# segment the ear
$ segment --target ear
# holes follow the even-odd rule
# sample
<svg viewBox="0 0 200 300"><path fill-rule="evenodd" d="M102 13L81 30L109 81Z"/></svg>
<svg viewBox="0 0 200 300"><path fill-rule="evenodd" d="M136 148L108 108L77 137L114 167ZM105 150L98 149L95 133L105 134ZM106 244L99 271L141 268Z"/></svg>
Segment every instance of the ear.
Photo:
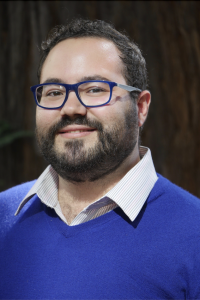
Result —
<svg viewBox="0 0 200 300"><path fill-rule="evenodd" d="M137 101L138 111L138 126L141 127L144 123L146 119L148 114L149 108L151 101L151 95L149 91L147 90L145 90L141 92Z"/></svg>

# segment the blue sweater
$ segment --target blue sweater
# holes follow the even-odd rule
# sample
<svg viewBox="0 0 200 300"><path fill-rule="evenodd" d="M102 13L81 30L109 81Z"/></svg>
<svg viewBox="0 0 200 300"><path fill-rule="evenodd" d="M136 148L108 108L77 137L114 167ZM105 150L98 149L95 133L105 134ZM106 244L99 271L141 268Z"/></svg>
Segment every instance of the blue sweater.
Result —
<svg viewBox="0 0 200 300"><path fill-rule="evenodd" d="M47 207L35 196L26 204L18 216L13 216L20 202L33 184L33 182L24 184L13 188L0 194L0 220L1 224L0 241L0 299L191 299L200 299L200 200L160 176L136 220L131 222L119 208L93 220L79 225L70 227L60 220L53 210Z"/></svg>

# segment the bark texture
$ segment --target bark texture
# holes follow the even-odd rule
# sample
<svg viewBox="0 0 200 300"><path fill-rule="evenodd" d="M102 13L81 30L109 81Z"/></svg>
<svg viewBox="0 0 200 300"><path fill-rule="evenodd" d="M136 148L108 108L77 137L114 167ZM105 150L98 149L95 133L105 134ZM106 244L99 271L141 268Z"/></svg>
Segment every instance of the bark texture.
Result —
<svg viewBox="0 0 200 300"><path fill-rule="evenodd" d="M76 17L85 17L91 19L102 19L113 23L118 30L125 30L141 48L146 59L149 76L149 88L152 94L152 102L150 112L142 134L142 144L151 148L156 170L163 175L194 194L200 197L200 127L199 123L200 109L200 103L198 97L200 73L200 2L196 1L0 1L0 8L0 112L0 121L5 121L15 130L34 130L35 124L35 105L29 87L37 83L36 72L39 59L38 47L49 31L54 25L65 23L69 20ZM33 137L25 138L20 137L9 144L0 148L0 191L25 181L37 178L44 168L45 164L37 148Z"/></svg>

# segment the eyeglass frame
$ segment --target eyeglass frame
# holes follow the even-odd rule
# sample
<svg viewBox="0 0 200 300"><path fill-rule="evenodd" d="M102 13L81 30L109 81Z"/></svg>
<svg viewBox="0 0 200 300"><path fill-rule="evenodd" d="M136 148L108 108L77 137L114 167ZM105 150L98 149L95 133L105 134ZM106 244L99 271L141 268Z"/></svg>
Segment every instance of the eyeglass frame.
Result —
<svg viewBox="0 0 200 300"><path fill-rule="evenodd" d="M68 99L69 91L74 91L79 101L83 106L91 108L94 107L99 107L104 106L109 103L112 97L113 87L117 86L129 92L137 91L138 92L142 92L142 90L131 86L125 85L120 84L115 82L100 80L87 80L89 81L85 81L74 84L54 83L47 83L35 85L30 87L31 90L34 96L34 99L37 105L42 108L47 109L51 109L49 110L55 109L53 110L61 108L64 106ZM84 104L79 96L78 91L79 84L80 85L85 83L89 83L87 82L100 82L107 83L110 87L110 97L108 101L106 103L98 105L90 106ZM41 86L45 86L43 85L55 85L64 86L66 90L66 95L64 100L61 106L57 107L45 107L40 105L37 100L36 93L36 89Z"/></svg>

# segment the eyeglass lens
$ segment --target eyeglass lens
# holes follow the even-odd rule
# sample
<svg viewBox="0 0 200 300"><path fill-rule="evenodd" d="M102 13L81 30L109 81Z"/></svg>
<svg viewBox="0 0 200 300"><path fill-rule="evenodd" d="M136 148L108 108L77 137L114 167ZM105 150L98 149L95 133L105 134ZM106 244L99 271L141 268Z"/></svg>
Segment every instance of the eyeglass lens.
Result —
<svg viewBox="0 0 200 300"><path fill-rule="evenodd" d="M81 100L86 106L96 106L104 104L109 100L110 94L110 87L108 83L100 82L96 81L98 82L87 82L82 84L78 86L78 93ZM58 107L62 105L65 99L66 95L66 91L65 87L61 85L52 84L50 85L43 85L37 88L36 93L36 97L39 104L44 107L51 108Z"/></svg>

